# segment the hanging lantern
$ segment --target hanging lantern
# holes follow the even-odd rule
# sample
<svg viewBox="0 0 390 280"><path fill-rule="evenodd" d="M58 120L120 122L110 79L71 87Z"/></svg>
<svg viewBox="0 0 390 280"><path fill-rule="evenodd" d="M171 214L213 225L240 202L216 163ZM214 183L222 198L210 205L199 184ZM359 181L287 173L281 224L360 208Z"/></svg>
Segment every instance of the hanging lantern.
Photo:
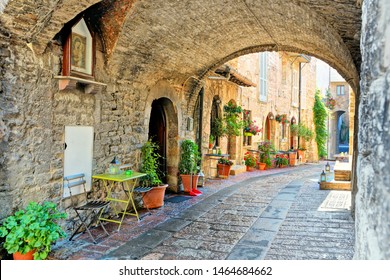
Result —
<svg viewBox="0 0 390 280"><path fill-rule="evenodd" d="M328 161L325 167L325 172L330 172L330 166Z"/></svg>
<svg viewBox="0 0 390 280"><path fill-rule="evenodd" d="M322 182L326 182L326 173L323 171L325 170L323 170L320 176L320 181Z"/></svg>

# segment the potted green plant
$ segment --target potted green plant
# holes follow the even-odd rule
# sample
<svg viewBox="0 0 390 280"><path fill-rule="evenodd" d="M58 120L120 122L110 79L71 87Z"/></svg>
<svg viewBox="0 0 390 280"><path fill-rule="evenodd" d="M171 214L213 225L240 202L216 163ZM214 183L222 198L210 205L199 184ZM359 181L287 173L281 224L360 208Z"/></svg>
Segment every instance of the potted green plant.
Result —
<svg viewBox="0 0 390 280"><path fill-rule="evenodd" d="M264 163L266 168L270 168L272 166L272 162L271 158L272 158L271 154L275 152L275 148L272 142L270 141L262 141L264 142L260 142L258 146L258 149L260 153L260 163Z"/></svg>
<svg viewBox="0 0 390 280"><path fill-rule="evenodd" d="M24 259L28 258L38 260L46 259L51 249L51 245L60 238L66 237L66 234L57 222L58 220L67 218L66 213L58 211L56 205L54 202L45 201L42 205L35 202L30 202L26 208L18 211L13 215L6 218L3 224L0 228L0 237L5 237L4 247L9 254L13 254L14 259Z"/></svg>
<svg viewBox="0 0 390 280"><path fill-rule="evenodd" d="M144 177L140 178L140 183L142 186L153 187L149 192L143 194L143 202L145 206L149 209L157 208L164 205L164 198L166 189L168 186L167 184L163 184L161 180L161 175L159 171L159 164L158 162L161 156L158 152L159 147L158 144L149 139L141 148L141 163L140 172L148 174Z"/></svg>
<svg viewBox="0 0 390 280"><path fill-rule="evenodd" d="M182 142L181 145L180 157L179 166L179 171L180 175L183 185L185 193L189 193L191 195L198 195L202 193L197 189L198 173L200 169L200 157L198 147L194 141L187 139Z"/></svg>
<svg viewBox="0 0 390 280"><path fill-rule="evenodd" d="M215 143L215 139L214 135L210 134L209 139L209 149L212 149L213 148Z"/></svg>
<svg viewBox="0 0 390 280"><path fill-rule="evenodd" d="M250 152L246 152L244 156L244 159L247 171L253 171L257 161L255 156L251 153Z"/></svg>
<svg viewBox="0 0 390 280"><path fill-rule="evenodd" d="M218 176L222 178L228 178L228 177L230 173L231 166L233 165L233 161L230 160L226 157L222 157L218 159L217 166Z"/></svg>
<svg viewBox="0 0 390 280"><path fill-rule="evenodd" d="M291 132L295 135L299 137L301 137L306 141L308 141L312 139L314 135L314 132L308 128L308 127L303 124L299 123L298 125L294 124L290 126Z"/></svg>
<svg viewBox="0 0 390 280"><path fill-rule="evenodd" d="M283 154L278 154L275 159L275 164L276 166L282 168L280 167L284 167L288 165L289 163L288 156Z"/></svg>
<svg viewBox="0 0 390 280"><path fill-rule="evenodd" d="M230 101L229 101L227 105L224 106L224 119L226 131L226 135L229 136L240 136L242 132L242 128L244 127L244 122L242 119L241 115L243 111L241 107L237 105Z"/></svg>

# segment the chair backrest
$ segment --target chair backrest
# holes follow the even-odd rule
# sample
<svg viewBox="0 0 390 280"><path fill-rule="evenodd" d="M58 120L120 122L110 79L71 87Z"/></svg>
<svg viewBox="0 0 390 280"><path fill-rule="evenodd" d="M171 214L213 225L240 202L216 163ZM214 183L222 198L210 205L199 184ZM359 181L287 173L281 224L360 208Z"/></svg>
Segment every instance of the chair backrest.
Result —
<svg viewBox="0 0 390 280"><path fill-rule="evenodd" d="M79 173L81 174L77 174L66 176L64 178L64 187L67 187L69 191L70 197L72 201L73 204L74 202L74 196L75 196L72 192L73 189L77 187L82 186L83 187L83 191L82 193L85 197L86 202L87 200L87 193L85 185L86 184L85 175L84 173ZM79 191L78 194L80 193Z"/></svg>

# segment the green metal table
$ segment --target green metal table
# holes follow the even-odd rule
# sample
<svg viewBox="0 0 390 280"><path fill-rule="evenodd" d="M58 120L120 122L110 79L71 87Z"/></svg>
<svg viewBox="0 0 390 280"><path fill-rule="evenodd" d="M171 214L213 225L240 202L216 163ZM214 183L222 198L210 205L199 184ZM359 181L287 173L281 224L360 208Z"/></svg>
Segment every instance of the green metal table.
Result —
<svg viewBox="0 0 390 280"><path fill-rule="evenodd" d="M107 174L109 173L101 174L97 174L92 176L93 179L103 180L102 181L107 194L106 200L115 202L115 203L123 205L123 210L119 212L114 205L113 207L115 214L121 219L117 220L113 219L105 218L100 215L99 219L103 221L113 222L119 224L118 231L119 231L124 219L125 215L131 215L136 217L138 221L140 220L133 198L134 189L138 182L138 179L147 175L146 173L134 172L130 175L126 175L125 173L117 174ZM120 199L113 196L116 183L120 183L124 192L126 193L128 199ZM128 211L129 203L133 207L134 213Z"/></svg>

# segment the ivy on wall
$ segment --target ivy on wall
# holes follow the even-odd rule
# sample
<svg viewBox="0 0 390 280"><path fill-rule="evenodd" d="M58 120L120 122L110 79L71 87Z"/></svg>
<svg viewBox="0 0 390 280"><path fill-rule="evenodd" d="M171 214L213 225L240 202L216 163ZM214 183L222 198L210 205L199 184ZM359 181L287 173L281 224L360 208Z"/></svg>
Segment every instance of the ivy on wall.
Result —
<svg viewBox="0 0 390 280"><path fill-rule="evenodd" d="M328 115L327 110L323 102L322 103L321 93L319 89L317 89L315 93L315 100L313 108L313 115L316 135L315 140L317 144L318 154L319 158L323 158L327 155L326 144L326 140L328 136L326 125L326 120Z"/></svg>

